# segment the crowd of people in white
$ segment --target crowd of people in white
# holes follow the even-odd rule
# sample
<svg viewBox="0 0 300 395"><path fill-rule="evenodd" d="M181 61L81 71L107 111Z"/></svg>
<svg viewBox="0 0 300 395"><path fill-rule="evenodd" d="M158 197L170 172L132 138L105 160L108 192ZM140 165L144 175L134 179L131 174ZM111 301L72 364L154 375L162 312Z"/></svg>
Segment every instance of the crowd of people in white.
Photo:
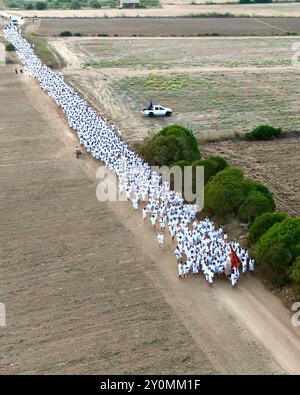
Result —
<svg viewBox="0 0 300 395"><path fill-rule="evenodd" d="M172 241L178 268L179 279L203 273L210 287L213 283L214 277L223 274L231 281L232 286L236 285L241 272L245 273L247 269L254 271L254 260L249 257L248 251L242 249L238 242L229 242L227 236L221 228L217 229L212 221L208 219L196 221L196 207L185 203L180 193L171 190L168 182L162 182L161 176L156 172L124 142L113 125L108 125L106 119L99 116L93 108L77 94L75 90L65 82L62 74L44 65L34 52L33 48L20 34L15 26L6 26L4 30L4 35L14 46L27 74L31 75L38 80L42 89L52 98L65 114L70 128L76 131L81 145L95 158L103 162L119 179L119 189L132 203L133 209L138 209L140 204L144 205L142 212L144 221L149 221L154 229L159 226L159 232L156 237L160 246L164 245L168 232ZM232 253L236 254L242 266L232 264Z"/></svg>

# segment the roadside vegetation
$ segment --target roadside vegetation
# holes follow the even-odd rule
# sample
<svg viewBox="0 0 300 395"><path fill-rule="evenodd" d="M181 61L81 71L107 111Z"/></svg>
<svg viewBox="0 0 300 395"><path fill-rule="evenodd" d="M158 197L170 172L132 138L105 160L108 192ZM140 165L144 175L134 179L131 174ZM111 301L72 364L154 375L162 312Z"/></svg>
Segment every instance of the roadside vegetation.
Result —
<svg viewBox="0 0 300 395"><path fill-rule="evenodd" d="M7 8L14 9L38 10L53 9L80 9L84 8L86 9L93 8L91 9L111 8L115 8L119 7L120 3L118 0L39 0L35 1L17 0L4 0L4 3ZM140 0L140 8L154 7L159 5L159 0Z"/></svg>
<svg viewBox="0 0 300 395"><path fill-rule="evenodd" d="M247 242L252 249L252 253L256 260L258 268L268 283L278 289L289 286L295 296L300 297L300 217L289 217L283 213L276 211L276 205L271 191L262 183L246 177L241 169L229 165L224 158L217 156L202 157L197 141L192 132L180 125L169 125L150 138L146 139L140 150L142 155L150 164L162 166L166 165L171 167L176 166L182 167L191 165L193 169L199 166L204 166L205 202L204 209L206 213L215 218L239 222L248 228ZM253 130L266 132L259 135L259 139L270 138L270 131L279 131L267 125L261 125ZM274 137L278 137L277 132Z"/></svg>
<svg viewBox="0 0 300 395"><path fill-rule="evenodd" d="M275 138L279 138L281 136L282 132L281 128L275 128L269 125L259 125L251 131L246 133L245 135L245 139L248 140L270 140Z"/></svg>
<svg viewBox="0 0 300 395"><path fill-rule="evenodd" d="M64 66L64 63L60 56L53 51L47 44L46 40L42 38L38 35L34 33L26 33L25 36L26 40L30 43L34 45L34 50L35 52L44 63L48 66L54 69L58 69Z"/></svg>
<svg viewBox="0 0 300 395"><path fill-rule="evenodd" d="M9 43L5 46L6 51L10 52L15 51L15 48L13 44Z"/></svg>

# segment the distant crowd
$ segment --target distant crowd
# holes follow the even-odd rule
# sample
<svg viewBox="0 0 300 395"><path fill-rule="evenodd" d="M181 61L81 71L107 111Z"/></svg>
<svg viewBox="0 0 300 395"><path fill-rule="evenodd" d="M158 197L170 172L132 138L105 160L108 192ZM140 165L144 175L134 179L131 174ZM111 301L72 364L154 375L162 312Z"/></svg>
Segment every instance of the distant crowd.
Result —
<svg viewBox="0 0 300 395"><path fill-rule="evenodd" d="M65 82L62 74L49 68L35 55L32 47L19 33L15 26L6 26L3 31L7 40L13 44L24 67L24 72L31 75L38 80L42 89L52 98L65 114L70 128L76 131L80 144L95 158L101 161L118 176L120 190L132 203L133 208L137 209L142 206L142 213L144 221L150 222L154 230L159 229L156 236L159 246L165 246L167 233L169 233L178 267L178 275L180 279L203 274L211 287L216 276L225 275L230 281L232 286L236 286L241 272L254 271L254 260L250 258L248 251L244 250L237 242L230 242L225 232L221 228L217 228L212 221L207 218L201 222L196 220L197 207L185 203L180 193L171 190L168 182L162 182L161 176L152 170L150 166L124 142L114 125L109 125L105 118L100 117L92 107L77 94L75 90Z"/></svg>

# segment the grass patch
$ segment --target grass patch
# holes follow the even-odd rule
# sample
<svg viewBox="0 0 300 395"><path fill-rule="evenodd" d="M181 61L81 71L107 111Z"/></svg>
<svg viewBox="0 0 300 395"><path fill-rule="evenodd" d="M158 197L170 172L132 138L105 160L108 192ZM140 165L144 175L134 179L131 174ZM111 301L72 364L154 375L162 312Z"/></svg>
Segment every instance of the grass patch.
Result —
<svg viewBox="0 0 300 395"><path fill-rule="evenodd" d="M26 39L29 43L34 44L34 50L37 56L48 66L55 69L59 69L65 65L61 57L52 50L47 44L46 40L45 40L36 34L32 33L28 33L24 35Z"/></svg>
<svg viewBox="0 0 300 395"><path fill-rule="evenodd" d="M180 74L168 76L150 75L146 77L125 77L114 83L112 89L131 102L133 107L154 100L173 109L174 120L178 123L188 120L188 126L194 129L200 137L209 136L229 136L233 137L235 133L243 134L260 124L271 123L293 130L299 130L300 111L297 105L297 92L291 93L290 86L300 81L300 77L296 73L284 78L288 81L282 81L282 75L264 73L262 77L255 73L241 73L237 76L233 74L222 75L213 73L199 75L195 74L189 75Z"/></svg>
<svg viewBox="0 0 300 395"><path fill-rule="evenodd" d="M170 67L167 63L159 62L160 61L154 62L156 61L149 62L138 59L121 59L117 60L100 60L102 61L95 60L91 60L84 63L85 67L98 68L119 68L140 67L154 69L167 69Z"/></svg>

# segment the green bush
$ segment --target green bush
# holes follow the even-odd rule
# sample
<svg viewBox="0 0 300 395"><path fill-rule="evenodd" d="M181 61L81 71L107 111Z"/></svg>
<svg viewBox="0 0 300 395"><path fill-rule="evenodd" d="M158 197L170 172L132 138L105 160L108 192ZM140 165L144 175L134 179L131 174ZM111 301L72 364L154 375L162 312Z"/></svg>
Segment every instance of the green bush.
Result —
<svg viewBox="0 0 300 395"><path fill-rule="evenodd" d="M188 161L184 160L180 160L180 161L175 162L171 164L171 167L178 166L182 169L184 169L185 166L189 166L192 164Z"/></svg>
<svg viewBox="0 0 300 395"><path fill-rule="evenodd" d="M37 10L43 10L47 9L47 5L46 1L40 1L36 2L35 6Z"/></svg>
<svg viewBox="0 0 300 395"><path fill-rule="evenodd" d="M18 9L16 8L21 8L21 4L16 1L12 0L13 1L8 2L7 6L9 7L7 8Z"/></svg>
<svg viewBox="0 0 300 395"><path fill-rule="evenodd" d="M72 32L68 31L64 31L60 33L59 36L64 37L69 37L73 35Z"/></svg>
<svg viewBox="0 0 300 395"><path fill-rule="evenodd" d="M81 9L81 5L79 1L75 0L73 1L72 1L70 5L70 9L77 10L77 9Z"/></svg>
<svg viewBox="0 0 300 395"><path fill-rule="evenodd" d="M216 171L216 173L223 170L227 167L228 167L228 163L223 157L217 156L209 156L208 159L212 161L214 164Z"/></svg>
<svg viewBox="0 0 300 395"><path fill-rule="evenodd" d="M245 190L247 193L248 194L252 192L252 191L256 191L262 193L268 200L270 204L270 211L274 211L276 207L272 194L266 186L261 183L257 181L246 178L244 181L244 184Z"/></svg>
<svg viewBox="0 0 300 395"><path fill-rule="evenodd" d="M217 173L213 178L209 179L205 189L205 206L213 211L215 214L223 216L229 214L237 214L239 219L244 222L253 222L254 219L265 212L275 210L275 205L273 197L267 187L260 183L244 177L243 172L239 169L232 167L226 167L225 169Z"/></svg>
<svg viewBox="0 0 300 395"><path fill-rule="evenodd" d="M278 138L281 136L281 132L282 132L280 128L275 128L271 126L267 125L259 125L251 131L245 134L246 141L247 140L269 140L274 138Z"/></svg>
<svg viewBox="0 0 300 395"><path fill-rule="evenodd" d="M27 4L26 2L26 8L25 6L26 10L33 10L34 8L34 6L32 2L28 2Z"/></svg>
<svg viewBox="0 0 300 395"><path fill-rule="evenodd" d="M204 184L206 185L210 178L217 174L217 170L215 164L212 160L208 159L199 159L201 160L194 161L192 164L193 168L197 167L198 166L203 166L204 168Z"/></svg>
<svg viewBox="0 0 300 395"><path fill-rule="evenodd" d="M9 43L8 43L5 48L7 50L5 51L12 52L10 51L15 51L15 48L13 44Z"/></svg>
<svg viewBox="0 0 300 395"><path fill-rule="evenodd" d="M272 226L259 240L254 251L255 258L262 268L263 272L272 283L277 286L281 286L289 284L293 279L297 277L298 269L298 262L297 258L300 256L300 218L294 217L296 218L288 218ZM297 264L293 265L297 260Z"/></svg>
<svg viewBox="0 0 300 395"><path fill-rule="evenodd" d="M207 184L205 190L205 207L212 210L215 214L223 216L229 214L235 213L247 196L244 185L244 177L243 173L240 169L232 167L227 167L227 168L215 175Z"/></svg>
<svg viewBox="0 0 300 395"><path fill-rule="evenodd" d="M72 35L78 37L82 36L82 34L83 33L77 32Z"/></svg>
<svg viewBox="0 0 300 395"><path fill-rule="evenodd" d="M274 225L277 223L282 222L285 218L286 220L286 216L284 213L278 212L273 213L269 212L267 212L257 217L251 226L249 230L248 237L248 242L251 244L255 244L260 238L263 235Z"/></svg>
<svg viewBox="0 0 300 395"><path fill-rule="evenodd" d="M91 0L90 2L90 6L95 9L100 9L101 7L101 3L97 0Z"/></svg>
<svg viewBox="0 0 300 395"><path fill-rule="evenodd" d="M291 273L290 277L291 279L295 284L296 285L300 285L300 255L295 261L293 264Z"/></svg>
<svg viewBox="0 0 300 395"><path fill-rule="evenodd" d="M191 131L179 125L169 125L155 135L141 147L141 152L146 161L153 165L169 165L182 160L192 162L201 158L197 141Z"/></svg>
<svg viewBox="0 0 300 395"><path fill-rule="evenodd" d="M254 190L249 193L244 201L240 206L237 213L238 218L241 222L248 223L252 223L256 218L264 213L273 211L273 206L270 202L268 198L262 193Z"/></svg>

